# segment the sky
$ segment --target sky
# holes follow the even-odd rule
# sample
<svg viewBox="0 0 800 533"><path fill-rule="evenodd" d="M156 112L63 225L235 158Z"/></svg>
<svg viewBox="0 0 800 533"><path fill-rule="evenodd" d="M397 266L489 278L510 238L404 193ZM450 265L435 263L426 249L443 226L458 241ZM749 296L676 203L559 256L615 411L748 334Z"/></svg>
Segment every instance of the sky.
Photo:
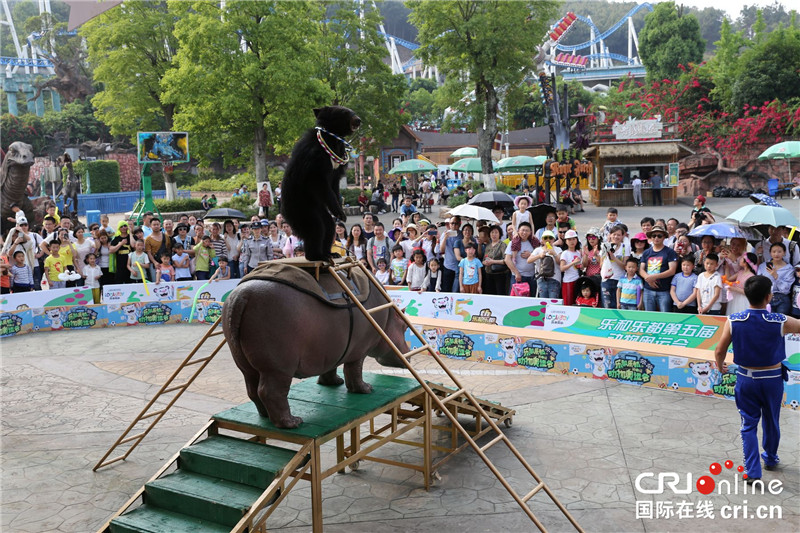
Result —
<svg viewBox="0 0 800 533"><path fill-rule="evenodd" d="M678 5L682 5L694 7L701 9L712 7L717 9L721 9L727 12L731 20L735 20L744 6L749 6L754 5L762 7L774 4L776 0L672 0ZM782 4L787 11L794 2L793 0L780 0L778 3ZM657 3L661 0L650 0L650 3Z"/></svg>

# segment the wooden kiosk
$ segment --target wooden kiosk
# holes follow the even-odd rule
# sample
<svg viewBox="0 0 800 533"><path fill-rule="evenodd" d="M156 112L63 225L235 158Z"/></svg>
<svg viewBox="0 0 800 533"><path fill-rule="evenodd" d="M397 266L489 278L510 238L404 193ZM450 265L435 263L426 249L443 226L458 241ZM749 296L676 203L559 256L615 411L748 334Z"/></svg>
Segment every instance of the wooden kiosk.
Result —
<svg viewBox="0 0 800 533"><path fill-rule="evenodd" d="M625 207L634 205L632 181L638 176L643 182L642 197L644 205L653 205L653 190L649 180L650 172L654 171L662 177L661 197L664 205L674 205L677 199L678 171L678 160L694 153L682 143L680 138L669 138L674 127L668 125L662 137L663 124L654 120L634 120L623 124L615 123L610 131L596 134L595 140L582 155L593 162L594 169L589 188L591 201L598 207Z"/></svg>

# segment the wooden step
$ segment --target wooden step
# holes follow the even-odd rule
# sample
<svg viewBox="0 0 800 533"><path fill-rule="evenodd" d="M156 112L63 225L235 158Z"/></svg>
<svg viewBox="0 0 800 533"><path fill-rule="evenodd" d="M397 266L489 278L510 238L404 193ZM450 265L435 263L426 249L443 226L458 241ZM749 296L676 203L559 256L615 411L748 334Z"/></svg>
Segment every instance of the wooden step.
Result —
<svg viewBox="0 0 800 533"><path fill-rule="evenodd" d="M109 528L112 533L199 533L203 532L212 533L229 533L232 528L224 525L147 505L143 505L112 520Z"/></svg>
<svg viewBox="0 0 800 533"><path fill-rule="evenodd" d="M215 435L203 440L181 450L179 462L180 469L255 487L263 490L281 473L288 462L295 456L296 452L292 450L221 435Z"/></svg>
<svg viewBox="0 0 800 533"><path fill-rule="evenodd" d="M147 504L232 527L237 524L263 491L257 488L246 485L182 470L178 470L146 484L145 489L144 500Z"/></svg>

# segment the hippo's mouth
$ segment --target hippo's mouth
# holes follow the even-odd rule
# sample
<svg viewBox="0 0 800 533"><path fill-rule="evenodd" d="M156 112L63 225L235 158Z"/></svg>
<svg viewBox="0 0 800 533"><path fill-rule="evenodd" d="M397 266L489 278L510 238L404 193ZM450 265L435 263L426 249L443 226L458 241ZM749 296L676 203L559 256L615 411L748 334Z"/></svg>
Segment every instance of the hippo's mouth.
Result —
<svg viewBox="0 0 800 533"><path fill-rule="evenodd" d="M350 124L351 127L351 131L355 131L360 127L361 123L361 118L356 115L354 115L351 119Z"/></svg>

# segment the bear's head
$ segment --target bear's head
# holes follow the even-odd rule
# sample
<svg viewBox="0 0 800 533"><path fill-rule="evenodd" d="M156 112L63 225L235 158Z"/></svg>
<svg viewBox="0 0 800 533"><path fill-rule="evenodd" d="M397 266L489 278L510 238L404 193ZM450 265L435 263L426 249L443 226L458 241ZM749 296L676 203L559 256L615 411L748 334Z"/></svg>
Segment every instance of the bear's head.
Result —
<svg viewBox="0 0 800 533"><path fill-rule="evenodd" d="M316 124L330 132L343 137L349 136L358 129L361 123L361 119L350 109L342 106L326 106L328 107L317 108L313 109L316 119Z"/></svg>

